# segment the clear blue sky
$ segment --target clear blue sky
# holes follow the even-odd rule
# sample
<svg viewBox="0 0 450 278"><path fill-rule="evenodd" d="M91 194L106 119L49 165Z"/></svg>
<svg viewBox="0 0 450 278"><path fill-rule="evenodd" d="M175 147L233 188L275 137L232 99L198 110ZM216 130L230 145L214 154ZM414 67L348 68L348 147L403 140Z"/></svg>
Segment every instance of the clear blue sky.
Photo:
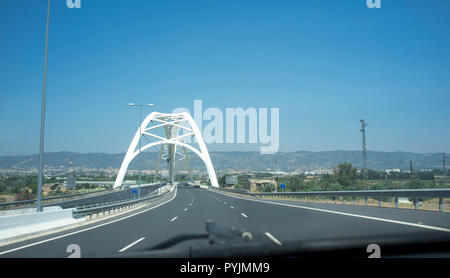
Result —
<svg viewBox="0 0 450 278"><path fill-rule="evenodd" d="M127 106L127 102L156 103L155 111L168 112L177 107L193 108L193 99L202 99L204 107L280 107L280 151L359 150L361 145L360 118L367 120L367 142L369 150L428 152L450 152L450 0L382 0L382 9L368 9L364 0L297 0L293 1L233 0L163 0L159 1L141 0L82 0L82 9L68 9L64 0L52 0L49 43L46 134L46 151L105 152L112 153L125 152L138 124L138 111ZM0 155L32 154L38 152L44 47L46 0L2 0L0 11ZM210 146L212 150L256 150L258 146L234 145Z"/></svg>

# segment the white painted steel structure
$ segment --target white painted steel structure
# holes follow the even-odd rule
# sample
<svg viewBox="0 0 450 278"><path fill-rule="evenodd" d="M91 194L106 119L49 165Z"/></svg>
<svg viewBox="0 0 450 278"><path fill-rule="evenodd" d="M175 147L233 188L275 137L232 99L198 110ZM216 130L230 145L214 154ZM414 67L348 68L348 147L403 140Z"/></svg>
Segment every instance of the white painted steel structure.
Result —
<svg viewBox="0 0 450 278"><path fill-rule="evenodd" d="M184 149L189 149L200 157L206 166L212 187L219 187L216 176L207 148L197 125L189 113L172 114L156 112L152 112L146 117L137 131L130 145L120 168L118 175L114 184L114 188L120 188L126 172L131 161L140 153L154 146L161 145L160 159L165 146L167 146L169 167L169 179L173 184L173 169L175 160L175 156L179 153L176 148L181 147ZM139 148L138 144L141 138L147 136L157 140ZM182 141L190 136L194 137L198 145L199 149ZM156 130L164 127L165 137L154 133ZM183 131L183 134L179 135L180 131Z"/></svg>

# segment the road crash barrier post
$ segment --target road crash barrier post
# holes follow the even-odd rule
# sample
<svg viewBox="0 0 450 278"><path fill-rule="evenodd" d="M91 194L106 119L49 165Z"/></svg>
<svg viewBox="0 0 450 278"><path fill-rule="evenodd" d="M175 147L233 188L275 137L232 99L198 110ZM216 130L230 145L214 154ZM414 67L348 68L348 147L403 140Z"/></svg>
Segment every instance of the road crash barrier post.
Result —
<svg viewBox="0 0 450 278"><path fill-rule="evenodd" d="M126 209L130 209L136 207L137 204L142 203L148 202L152 199L162 196L169 192L173 192L173 187L169 189L170 185L163 190L158 189L150 193L146 196L139 198L134 198L130 199L104 203L91 205L77 207L77 208L73 210L73 217L82 217L89 216L89 220L94 213L98 218L101 213L104 217L107 211L109 216L112 210L113 214L116 210L119 211Z"/></svg>

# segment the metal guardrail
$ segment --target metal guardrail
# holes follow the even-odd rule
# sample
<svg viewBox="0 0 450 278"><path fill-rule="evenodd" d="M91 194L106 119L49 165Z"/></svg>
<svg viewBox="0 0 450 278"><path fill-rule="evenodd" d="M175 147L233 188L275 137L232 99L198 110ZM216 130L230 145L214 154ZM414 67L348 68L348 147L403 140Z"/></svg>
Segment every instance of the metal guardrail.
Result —
<svg viewBox="0 0 450 278"><path fill-rule="evenodd" d="M163 195L169 192L173 192L170 190L161 193L160 187L145 196L140 198L135 198L129 199L110 202L90 204L90 205L77 206L73 212L73 217L82 217L87 216L91 217L95 214L98 216L99 213L103 213L107 212L110 214L111 211L120 210L118 211L128 208L132 207L139 203L147 201Z"/></svg>
<svg viewBox="0 0 450 278"><path fill-rule="evenodd" d="M264 193L255 193L240 189L232 189L218 188L219 190L227 192L242 194L254 197L273 197L277 198L296 197L298 198L319 197L333 198L335 203L339 197L343 197L344 204L346 197L351 197L354 205L357 197L364 198L365 200L365 205L368 205L368 198L373 198L378 200L380 207L382 203L382 198L394 198L396 208L400 207L398 199L402 197L412 199L415 209L419 209L419 203L421 198L439 198L439 211L444 212L443 198L450 198L450 188L428 189L410 189L388 190L366 190L344 191L320 191L298 192L286 192Z"/></svg>
<svg viewBox="0 0 450 278"><path fill-rule="evenodd" d="M92 192L88 192L75 194L72 194L57 196L42 198L43 201L59 199L65 200L66 199L70 199L74 197L82 196L90 194L100 193L104 192L113 191L115 190L109 189L104 189L106 190L101 190ZM13 202L4 203L0 203L0 208L7 207L13 207L18 206L31 204L35 203L38 199L34 199L30 200L26 200Z"/></svg>

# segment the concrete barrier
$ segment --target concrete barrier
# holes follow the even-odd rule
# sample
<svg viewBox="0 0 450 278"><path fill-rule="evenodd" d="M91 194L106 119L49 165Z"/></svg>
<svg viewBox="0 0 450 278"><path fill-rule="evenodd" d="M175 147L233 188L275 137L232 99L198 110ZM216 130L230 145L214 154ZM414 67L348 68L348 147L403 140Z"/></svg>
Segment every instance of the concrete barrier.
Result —
<svg viewBox="0 0 450 278"><path fill-rule="evenodd" d="M21 215L26 214L31 214L36 212L36 208L23 208L21 209L20 209L0 211L0 217L5 216ZM52 211L61 210L61 207L57 206L54 206L50 207L44 207L43 210L45 212ZM0 227L1 229L1 225Z"/></svg>
<svg viewBox="0 0 450 278"><path fill-rule="evenodd" d="M162 194L168 191L174 191L172 190L176 187L175 186L167 185L159 188L158 189L158 194Z"/></svg>
<svg viewBox="0 0 450 278"><path fill-rule="evenodd" d="M143 183L145 184L141 184L141 188L143 187L152 186L160 184L161 183ZM133 185L129 186L129 188L137 188L140 186L138 185Z"/></svg>
<svg viewBox="0 0 450 278"><path fill-rule="evenodd" d="M22 210L10 211L0 216L0 242L7 241L19 237L49 230L85 221L85 218L77 219L72 218L72 209L63 209L57 206L55 207L45 207L43 212L37 213L35 209L33 210L28 209Z"/></svg>

